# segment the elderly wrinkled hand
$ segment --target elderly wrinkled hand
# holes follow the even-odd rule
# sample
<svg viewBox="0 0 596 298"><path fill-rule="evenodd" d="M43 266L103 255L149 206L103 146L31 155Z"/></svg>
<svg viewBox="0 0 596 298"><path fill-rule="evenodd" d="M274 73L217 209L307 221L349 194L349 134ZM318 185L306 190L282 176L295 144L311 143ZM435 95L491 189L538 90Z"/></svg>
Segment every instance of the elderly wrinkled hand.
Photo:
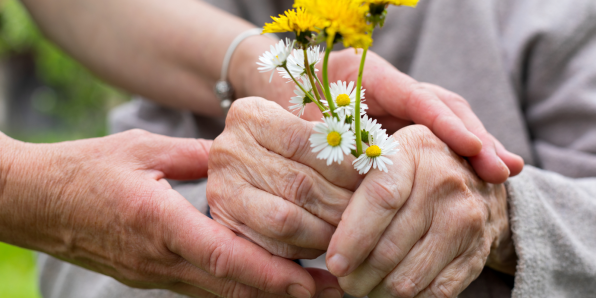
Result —
<svg viewBox="0 0 596 298"><path fill-rule="evenodd" d="M213 218L234 231L250 239L276 255L288 258L315 258L326 251L332 235L353 193L361 179L348 160L339 165L328 166L313 153L309 139L315 124L296 117L274 103L258 98L244 98L234 103L226 121L226 129L214 142L210 152L207 194Z"/></svg>
<svg viewBox="0 0 596 298"><path fill-rule="evenodd" d="M327 255L328 269L337 276L343 289L353 295L375 297L455 297L469 285L480 273L490 257L489 264L497 269L511 273L515 271L515 253L512 247L507 212L507 197L504 185L489 184L478 178L467 162L452 151L430 131L422 126L410 126L398 131L393 137L401 143L401 152L389 158L394 162L389 167L389 174L373 170L368 174L354 194L331 241Z"/></svg>

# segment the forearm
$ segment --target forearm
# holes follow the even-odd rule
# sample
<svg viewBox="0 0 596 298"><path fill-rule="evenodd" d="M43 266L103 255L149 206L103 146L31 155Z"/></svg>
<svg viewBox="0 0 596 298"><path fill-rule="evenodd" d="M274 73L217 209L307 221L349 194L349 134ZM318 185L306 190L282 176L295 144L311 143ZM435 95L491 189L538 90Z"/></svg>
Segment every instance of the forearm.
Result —
<svg viewBox="0 0 596 298"><path fill-rule="evenodd" d="M219 78L225 53L234 38L254 25L200 1L190 0L181 0L173 2L154 0L108 0L104 1L90 0L52 0L48 1L24 0L25 4L46 35L71 55L104 79L115 85L171 107L191 110L196 113L206 115L221 115L220 104L213 91L214 84ZM275 41L261 36L251 38L241 44L233 58L230 68L230 79L239 96L249 95L246 86L261 85L254 78L258 56Z"/></svg>

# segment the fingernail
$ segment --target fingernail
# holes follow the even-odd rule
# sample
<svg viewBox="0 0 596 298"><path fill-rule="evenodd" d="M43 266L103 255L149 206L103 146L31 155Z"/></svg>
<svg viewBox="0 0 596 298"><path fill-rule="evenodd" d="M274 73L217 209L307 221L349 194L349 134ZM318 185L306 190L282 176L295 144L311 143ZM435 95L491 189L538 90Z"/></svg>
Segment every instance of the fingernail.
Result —
<svg viewBox="0 0 596 298"><path fill-rule="evenodd" d="M340 254L336 254L330 258L328 264L329 270L333 273L338 276L342 276L345 274L348 269L349 264L347 258L346 258Z"/></svg>
<svg viewBox="0 0 596 298"><path fill-rule="evenodd" d="M482 140L477 136L474 134L472 134L478 141L481 145L482 147L483 143Z"/></svg>
<svg viewBox="0 0 596 298"><path fill-rule="evenodd" d="M332 288L329 288L322 291L317 298L342 298L342 296L340 292L336 289Z"/></svg>
<svg viewBox="0 0 596 298"><path fill-rule="evenodd" d="M506 176L510 177L511 173L509 169L502 159L499 158L499 160L501 164L502 167L505 168L508 173L508 175Z"/></svg>
<svg viewBox="0 0 596 298"><path fill-rule="evenodd" d="M304 287L301 285L297 284L293 284L289 286L287 290L287 294L295 298L311 298L312 296L310 292Z"/></svg>

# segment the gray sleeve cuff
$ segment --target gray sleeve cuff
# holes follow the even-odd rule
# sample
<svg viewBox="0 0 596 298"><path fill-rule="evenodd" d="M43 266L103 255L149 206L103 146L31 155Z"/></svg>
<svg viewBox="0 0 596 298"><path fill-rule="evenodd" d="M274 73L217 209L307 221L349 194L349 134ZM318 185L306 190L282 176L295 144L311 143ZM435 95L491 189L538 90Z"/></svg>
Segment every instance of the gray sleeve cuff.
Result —
<svg viewBox="0 0 596 298"><path fill-rule="evenodd" d="M508 185L511 225L515 247L518 259L513 297L589 297L596 294L596 178L572 179L550 172L527 166L519 176L509 179Z"/></svg>

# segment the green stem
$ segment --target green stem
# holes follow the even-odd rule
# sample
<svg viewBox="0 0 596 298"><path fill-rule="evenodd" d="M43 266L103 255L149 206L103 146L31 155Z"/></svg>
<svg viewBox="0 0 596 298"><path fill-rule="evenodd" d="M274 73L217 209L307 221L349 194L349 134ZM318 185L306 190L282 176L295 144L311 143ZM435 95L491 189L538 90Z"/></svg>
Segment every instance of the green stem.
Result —
<svg viewBox="0 0 596 298"><path fill-rule="evenodd" d="M321 90L325 90L325 89L321 81L319 80L317 75L314 75L314 77L321 89ZM326 96L325 98L321 98L327 100Z"/></svg>
<svg viewBox="0 0 596 298"><path fill-rule="evenodd" d="M325 53L323 65L323 82L325 94L332 115L338 119L339 120L338 116L335 112L336 107L333 99L330 92L330 87L328 75L328 67L329 57L332 50L334 37L333 36L330 40L331 42L328 41Z"/></svg>
<svg viewBox="0 0 596 298"><path fill-rule="evenodd" d="M361 99L362 81L365 62L368 49L366 47L363 51L359 70L356 91L356 98L354 116L355 124L356 144L357 148L356 153L358 158L362 153L362 138L361 123L360 109Z"/></svg>
<svg viewBox="0 0 596 298"><path fill-rule="evenodd" d="M316 98L318 102L318 104L322 104L320 102L321 98L317 87L313 78L313 76L308 59L307 53L307 49L305 48L303 49L304 53L304 62L306 71L310 82L314 92Z"/></svg>
<svg viewBox="0 0 596 298"><path fill-rule="evenodd" d="M297 81L288 69L287 66L284 66L284 68L288 74L295 83L306 95L312 101L317 105L323 114L326 110L326 109L321 103L314 99L310 93L306 91L302 85Z"/></svg>

